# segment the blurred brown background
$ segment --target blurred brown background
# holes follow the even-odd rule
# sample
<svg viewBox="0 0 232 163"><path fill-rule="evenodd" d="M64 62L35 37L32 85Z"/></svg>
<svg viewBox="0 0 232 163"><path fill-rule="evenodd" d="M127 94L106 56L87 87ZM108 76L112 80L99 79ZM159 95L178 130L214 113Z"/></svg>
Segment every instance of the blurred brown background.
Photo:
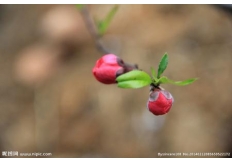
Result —
<svg viewBox="0 0 232 163"><path fill-rule="evenodd" d="M164 116L155 116L147 110L146 105L148 98L149 88L133 89L120 89L115 85L105 85L96 81L92 74L92 69L97 59L102 55L96 48L93 40L86 27L79 11L72 5L0 5L0 151L39 152L51 152L53 157L158 157L157 152L232 152L232 95L231 78L232 60L232 16L215 6L211 5L121 5L103 39L104 46L128 62L137 64L145 71L149 72L151 66L157 68L160 59L165 52L169 53L169 65L164 75L174 80L182 80L198 76L198 81L191 85L183 87L164 85L163 87L171 92L175 100L174 104L170 112ZM94 18L102 19L114 5L88 5L89 11Z"/></svg>

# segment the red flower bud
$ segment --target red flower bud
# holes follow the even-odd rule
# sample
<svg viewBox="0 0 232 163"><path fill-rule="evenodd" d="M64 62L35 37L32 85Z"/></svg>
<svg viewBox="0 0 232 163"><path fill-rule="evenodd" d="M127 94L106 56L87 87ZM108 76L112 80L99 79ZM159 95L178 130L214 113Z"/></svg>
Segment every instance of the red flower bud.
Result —
<svg viewBox="0 0 232 163"><path fill-rule="evenodd" d="M150 96L147 105L147 107L151 113L152 112L155 115L161 115L166 114L170 110L172 105L174 101L174 99L170 93L168 91L155 88L150 92Z"/></svg>
<svg viewBox="0 0 232 163"><path fill-rule="evenodd" d="M98 81L103 83L106 84L111 84L116 83L116 78L120 75L124 73L132 70L138 67L134 66L134 67L123 62L124 61L117 56L113 54L108 54L103 56L98 60L97 60L96 64L92 71L93 73L93 74Z"/></svg>

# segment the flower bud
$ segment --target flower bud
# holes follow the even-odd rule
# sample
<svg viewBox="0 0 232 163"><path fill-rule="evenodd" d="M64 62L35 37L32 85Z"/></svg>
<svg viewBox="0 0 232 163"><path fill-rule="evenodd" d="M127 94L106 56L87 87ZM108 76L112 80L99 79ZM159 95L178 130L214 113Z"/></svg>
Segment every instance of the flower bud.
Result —
<svg viewBox="0 0 232 163"><path fill-rule="evenodd" d="M170 92L156 88L151 90L149 99L147 103L147 107L151 113L152 112L155 115L161 115L166 114L170 110L172 105L174 101L174 99L170 93Z"/></svg>
<svg viewBox="0 0 232 163"><path fill-rule="evenodd" d="M103 56L98 60L97 60L96 64L92 71L93 73L93 74L98 81L103 83L106 84L111 84L116 83L116 78L120 75L127 72L137 68L136 66L132 66L125 63L124 63L122 59L121 59L117 56L113 54L108 54Z"/></svg>

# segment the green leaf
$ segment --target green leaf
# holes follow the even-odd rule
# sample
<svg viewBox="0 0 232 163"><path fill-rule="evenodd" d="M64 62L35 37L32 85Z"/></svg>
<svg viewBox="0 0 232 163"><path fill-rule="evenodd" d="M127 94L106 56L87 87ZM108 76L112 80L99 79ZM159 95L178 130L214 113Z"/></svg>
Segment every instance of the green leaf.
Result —
<svg viewBox="0 0 232 163"><path fill-rule="evenodd" d="M157 78L159 79L161 75L164 71L166 68L168 64L168 57L167 53L165 53L162 58L159 65Z"/></svg>
<svg viewBox="0 0 232 163"><path fill-rule="evenodd" d="M76 4L77 9L80 10L84 7L84 4Z"/></svg>
<svg viewBox="0 0 232 163"><path fill-rule="evenodd" d="M123 88L140 88L151 84L152 81L150 77L146 72L138 70L134 70L129 72L119 76L119 78L118 76L116 80L118 83L118 87Z"/></svg>
<svg viewBox="0 0 232 163"><path fill-rule="evenodd" d="M180 81L173 81L164 76L163 76L159 79L159 83L162 84L164 84L169 83L167 84L172 84L180 86L183 86L191 84L199 78L186 79L188 80Z"/></svg>
<svg viewBox="0 0 232 163"><path fill-rule="evenodd" d="M159 79L156 77L156 72L154 68L152 67L151 66L151 71L153 82L155 85L159 85L158 84Z"/></svg>
<svg viewBox="0 0 232 163"><path fill-rule="evenodd" d="M153 79L157 78L156 77L156 73L154 68L152 67L151 66L151 71Z"/></svg>
<svg viewBox="0 0 232 163"><path fill-rule="evenodd" d="M110 24L110 22L111 22L119 7L118 5L115 5L110 11L107 15L104 20L98 22L97 25L99 34L102 35L105 33L108 28Z"/></svg>

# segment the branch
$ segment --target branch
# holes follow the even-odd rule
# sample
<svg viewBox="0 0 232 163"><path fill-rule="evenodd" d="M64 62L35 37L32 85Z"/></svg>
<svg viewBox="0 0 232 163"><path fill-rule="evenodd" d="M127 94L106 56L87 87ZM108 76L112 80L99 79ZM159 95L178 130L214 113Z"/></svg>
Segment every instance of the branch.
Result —
<svg viewBox="0 0 232 163"><path fill-rule="evenodd" d="M86 26L94 40L96 45L97 49L104 54L107 54L112 53L106 49L103 45L101 40L101 36L98 33L97 29L93 20L89 13L88 8L87 10L86 4L81 10L82 15L85 22Z"/></svg>
<svg viewBox="0 0 232 163"><path fill-rule="evenodd" d="M110 54L111 52L106 49L103 45L102 41L101 40L101 35L99 34L96 26L87 8L85 4L80 10L81 13L83 17L83 19L88 30L93 38L95 42L96 47L98 50L99 51L104 54ZM132 69L138 69L138 65L137 64L133 64L125 63L125 67L128 71Z"/></svg>

